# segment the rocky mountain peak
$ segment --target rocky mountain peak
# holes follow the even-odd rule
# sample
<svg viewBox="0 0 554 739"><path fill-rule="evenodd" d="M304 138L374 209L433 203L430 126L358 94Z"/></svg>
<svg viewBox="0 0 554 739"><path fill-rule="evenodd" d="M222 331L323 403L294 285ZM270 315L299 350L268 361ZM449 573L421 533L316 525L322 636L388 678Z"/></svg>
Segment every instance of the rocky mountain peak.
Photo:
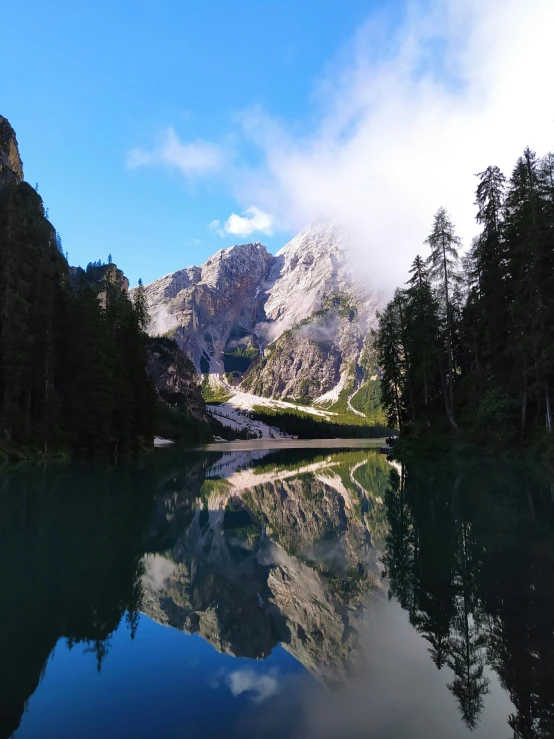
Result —
<svg viewBox="0 0 554 739"><path fill-rule="evenodd" d="M376 294L357 283L349 266L347 238L334 223L314 221L273 256L261 243L240 244L220 250L199 267L191 267L166 275L145 287L151 318L150 332L154 335L170 334L190 357L199 373L214 386L229 390L239 385L257 395L315 399L350 378L363 376L359 364L368 330L375 318Z"/></svg>
<svg viewBox="0 0 554 739"><path fill-rule="evenodd" d="M11 181L21 182L23 179L23 165L20 156L15 132L6 117L0 116L0 188Z"/></svg>
<svg viewBox="0 0 554 739"><path fill-rule="evenodd" d="M232 280L241 280L247 272L259 274L259 278L264 276L271 257L265 246L258 242L231 246L220 250L208 260L201 268L201 281L207 285L220 289L225 289Z"/></svg>
<svg viewBox="0 0 554 739"><path fill-rule="evenodd" d="M334 224L326 222L314 222L304 229L277 253L270 273L265 312L268 318L279 322L284 330L291 327L321 308L329 294L352 290L355 281L347 265L347 246L345 236ZM294 294L294 300L289 299Z"/></svg>

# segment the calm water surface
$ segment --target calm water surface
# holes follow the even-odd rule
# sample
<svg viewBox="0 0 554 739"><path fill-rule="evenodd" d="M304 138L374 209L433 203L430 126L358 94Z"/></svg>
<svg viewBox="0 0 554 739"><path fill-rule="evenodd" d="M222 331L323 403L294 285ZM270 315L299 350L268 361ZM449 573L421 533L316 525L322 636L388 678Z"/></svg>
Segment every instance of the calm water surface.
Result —
<svg viewBox="0 0 554 739"><path fill-rule="evenodd" d="M550 476L525 466L485 460L391 464L376 450L356 441L331 448L332 442L273 444L225 444L193 450L164 449L148 460L112 468L82 463L3 469L0 475L0 562L3 582L0 609L0 737L38 738L317 737L434 738L455 737L541 738L554 737L554 565L553 502Z"/></svg>

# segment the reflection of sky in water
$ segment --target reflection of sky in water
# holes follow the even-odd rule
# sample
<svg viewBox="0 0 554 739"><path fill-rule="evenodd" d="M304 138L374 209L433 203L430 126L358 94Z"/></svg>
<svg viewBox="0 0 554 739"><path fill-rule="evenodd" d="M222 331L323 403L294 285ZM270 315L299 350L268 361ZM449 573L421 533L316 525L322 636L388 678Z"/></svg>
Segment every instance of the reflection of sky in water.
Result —
<svg viewBox="0 0 554 739"><path fill-rule="evenodd" d="M355 671L350 680L336 691L322 688L291 655L278 646L266 661L242 659L219 653L203 640L157 624L142 615L134 642L123 624L114 635L100 675L91 654L84 655L81 644L70 650L60 641L48 665L45 678L31 700L30 709L17 734L17 739L124 737L270 737L289 736L302 739L369 736L376 739L434 739L467 737L471 734L461 721L456 701L446 687L452 676L448 668L439 672L428 657L426 642L411 629L406 615L396 603L384 603L369 613ZM491 672L491 690L479 726L472 736L505 739L507 734L506 718L514 709ZM108 724L112 733L105 733Z"/></svg>
<svg viewBox="0 0 554 739"><path fill-rule="evenodd" d="M246 735L263 738L287 735L299 739L334 739L338 737L370 737L376 739L460 739L470 737L504 739L508 736L507 716L514 710L494 673L490 672L490 692L478 726L472 733L462 722L456 700L446 687L454 675L447 667L439 672L429 658L426 641L410 627L407 615L396 602L386 602L368 613L356 666L350 680L336 691L327 691L323 697L320 687L313 683L303 682L301 690L285 691L261 712L251 714L242 725Z"/></svg>
<svg viewBox="0 0 554 739"><path fill-rule="evenodd" d="M179 490L179 474L163 476L164 491L156 499L154 519L165 527L161 545L152 523L148 531L149 550L137 556L142 613L134 639L124 618L106 643L98 639L105 654L100 672L90 644L77 643L72 649L60 638L46 665L39 686L31 695L16 739L92 737L253 737L307 739L368 736L374 739L433 739L473 737L508 739L508 717L517 712L485 659L484 642L478 644L475 666L481 658L487 683L473 733L461 719L462 702L451 687L461 673L451 670L457 640L463 642L464 597L471 608L481 599L498 597L495 588L504 587L501 616L508 622L526 612L511 612L502 565L511 573L530 550L528 570L523 567L514 586L525 593L534 557L531 545L541 513L537 498L531 507L526 497L523 510L531 511L527 540L511 533L526 516L515 506L522 483L515 473L511 485L515 492L505 520L498 513L504 506L503 496L484 507L478 485L493 490L496 478L504 496L510 473L475 467L478 474L441 472L437 464L420 479L413 476L415 496L410 501L410 476L400 484L400 466L390 467L383 456L359 449L334 453L320 447L308 452L291 447L279 463L271 449L230 452L190 468L196 476ZM430 643L410 623L407 611L385 596L377 547L388 547L384 559L393 590L422 632L441 635L443 607L447 602L446 657L439 671L431 658ZM479 579L479 557L494 555L497 546L500 559L491 561L496 580ZM488 625L465 613L467 628L484 635ZM538 594L544 598L543 570L536 569ZM112 610L120 608L116 589ZM518 672L517 654L509 668ZM445 571L455 584L442 582ZM387 523L391 526L387 543L384 534Z"/></svg>
<svg viewBox="0 0 554 739"><path fill-rule="evenodd" d="M58 644L47 666L45 677L30 702L29 709L16 735L17 739L92 739L118 737L133 739L140 737L156 738L233 736L233 726L244 713L277 695L283 684L292 684L306 670L280 646L265 661L236 658L223 654L199 637L162 626L142 615L134 641L123 623L113 636L101 672L97 673L94 655L84 653L83 645L77 645L70 651L62 640Z"/></svg>

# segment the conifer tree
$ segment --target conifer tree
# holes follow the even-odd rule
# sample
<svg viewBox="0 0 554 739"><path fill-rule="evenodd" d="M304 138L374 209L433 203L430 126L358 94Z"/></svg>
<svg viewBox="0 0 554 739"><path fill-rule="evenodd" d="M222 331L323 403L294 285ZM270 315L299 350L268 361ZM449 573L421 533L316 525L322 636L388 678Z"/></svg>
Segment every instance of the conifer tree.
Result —
<svg viewBox="0 0 554 739"><path fill-rule="evenodd" d="M407 352L410 362L410 373L412 380L418 417L423 412L425 425L429 428L430 422L429 413L440 389L436 388L437 368L437 346L439 331L438 305L432 290L425 261L417 254L410 270L411 277L408 281L409 288L405 291L406 297L405 315Z"/></svg>
<svg viewBox="0 0 554 739"><path fill-rule="evenodd" d="M386 413L387 419L391 426L402 429L407 419L406 405L405 350L403 344L403 328L401 312L401 304L403 300L400 291L396 292L395 297L378 317L379 323L379 329L376 336L376 350L380 366L383 374L381 388L382 401Z"/></svg>
<svg viewBox="0 0 554 739"><path fill-rule="evenodd" d="M425 242L431 248L431 254L428 259L430 277L436 280L443 305L445 325L447 364L448 371L445 386L444 398L449 421L454 429L459 429L455 419L454 404L454 387L455 383L453 349L453 326L452 295L454 288L459 281L458 263L459 259L458 249L461 245L460 239L455 235L454 227L445 208L440 207L435 216L432 230Z"/></svg>
<svg viewBox="0 0 554 739"><path fill-rule="evenodd" d="M139 278L138 285L133 297L134 308L138 326L140 331L146 331L150 319L148 311L148 303L144 286L141 278Z"/></svg>
<svg viewBox="0 0 554 739"><path fill-rule="evenodd" d="M508 252L508 267L511 289L511 308L513 329L509 344L509 354L516 373L516 381L519 387L521 413L520 420L522 437L529 423L537 427L543 425L549 432L552 427L550 403L549 377L551 366L551 353L549 349L552 341L548 305L550 299L551 277L545 270L551 258L546 204L544 200L539 177L539 164L535 153L527 148L516 165L511 178L507 197L505 226Z"/></svg>

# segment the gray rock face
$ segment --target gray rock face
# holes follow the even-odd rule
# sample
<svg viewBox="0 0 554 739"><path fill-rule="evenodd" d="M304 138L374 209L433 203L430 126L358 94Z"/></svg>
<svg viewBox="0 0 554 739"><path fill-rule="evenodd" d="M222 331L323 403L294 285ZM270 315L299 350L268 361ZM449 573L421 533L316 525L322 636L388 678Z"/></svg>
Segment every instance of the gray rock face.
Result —
<svg viewBox="0 0 554 739"><path fill-rule="evenodd" d="M18 183L23 180L23 165L19 153L16 135L8 120L0 115L0 189L7 184L14 181Z"/></svg>
<svg viewBox="0 0 554 739"><path fill-rule="evenodd" d="M160 398L172 406L182 410L197 420L206 423L210 421L202 395L196 372L192 363L174 341L162 338L153 338L146 347L147 371L153 382L156 390Z"/></svg>
<svg viewBox="0 0 554 739"><path fill-rule="evenodd" d="M190 357L199 373L217 376L256 394L270 397L314 400L338 385L347 375L356 376L367 333L374 322L378 302L375 294L357 283L350 271L347 258L347 246L341 233L331 224L316 224L305 229L273 257L260 243L239 245L220 251L200 267L191 267L165 276L145 287L151 318L150 332L155 335L170 332Z"/></svg>
<svg viewBox="0 0 554 739"><path fill-rule="evenodd" d="M330 340L321 341L292 330L287 330L266 352L264 359L256 365L242 383L243 387L256 395L279 398L291 398L295 400L308 400L320 396L335 386L340 380L340 371L342 363L342 356L338 347Z"/></svg>
<svg viewBox="0 0 554 739"><path fill-rule="evenodd" d="M216 372L221 374L224 370L222 358L225 347L232 339L234 331L239 338L256 323L258 313L262 307L262 301L257 290L267 273L272 257L260 243L240 245L221 250L200 267L191 267L165 276L145 287L151 318L150 333L154 335L171 332L181 347L192 359L198 372Z"/></svg>

